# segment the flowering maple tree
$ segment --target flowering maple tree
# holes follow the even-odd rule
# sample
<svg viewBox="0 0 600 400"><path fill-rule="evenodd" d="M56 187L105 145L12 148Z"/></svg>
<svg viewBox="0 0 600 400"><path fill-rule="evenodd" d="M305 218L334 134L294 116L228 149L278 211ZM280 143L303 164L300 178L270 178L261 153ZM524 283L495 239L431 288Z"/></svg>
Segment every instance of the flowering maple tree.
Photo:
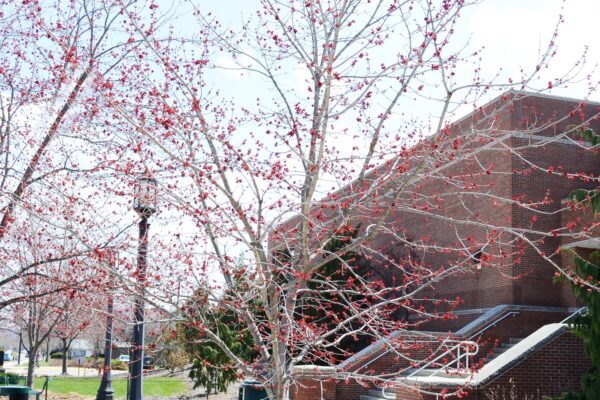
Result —
<svg viewBox="0 0 600 400"><path fill-rule="evenodd" d="M551 212L550 187L539 197L512 196L499 182L543 173L556 179L594 181L594 173L546 164L529 155L539 146L518 142L501 120L532 87L556 55L556 30L531 70L516 77L486 79L477 65L480 51L462 52L454 36L468 1L261 0L236 29L227 26L201 2L178 3L173 9L159 2L114 0L101 7L94 2L25 2L24 11L3 20L6 40L17 40L25 64L46 66L38 80L25 73L5 74L12 66L3 65L2 79L14 85L39 84L22 103L44 107L60 102L49 114L55 116L47 127L23 130L32 152L19 161L19 174L8 174L0 240L27 230L28 218L39 219L70 240L62 248L52 241L43 259L95 256L99 261L98 281L110 277L186 324L230 362L224 367L259 379L272 399L288 399L298 365L334 366L357 351L351 344L370 343L436 319L453 318L450 312L464 301L459 295L445 296L438 283L457 276L488 276L490 280L526 276L520 261L530 251L557 267L553 238L571 233L556 225L550 232L536 223ZM133 234L123 217L135 175L150 173L160 181L159 231L150 230L150 262L146 271L138 271L125 253L132 247ZM254 358L249 361L222 339L210 309L237 321L241 336L250 338ZM538 138L554 126L558 138L569 140L562 118L546 123L534 110L521 120L520 134ZM399 376L400 372L341 371L343 379L357 378L380 384ZM592 122L597 112L578 104L570 111L580 127ZM507 210L514 208L530 217L527 226L511 226ZM105 261L108 246L124 249L119 267ZM400 335L395 339L405 362L412 344ZM412 117L417 103L431 110L427 121ZM541 91L559 88L569 76L543 83ZM513 169L497 160L515 157L522 162ZM505 93L488 107L482 103L494 93ZM470 110L472 119L449 122ZM19 280L28 269L5 274ZM39 47L46 58L32 60ZM178 15L182 23L164 24ZM71 161L81 151L78 166Z"/></svg>
<svg viewBox="0 0 600 400"><path fill-rule="evenodd" d="M181 232L173 233L174 241L160 240L170 268L197 298L236 316L242 327L239 335L250 335L257 357L249 363L220 337L210 316L177 307L196 332L223 352L234 368L261 381L272 399L288 399L296 367L303 364L331 365L352 354L341 344L361 340L374 341L435 318L448 318L463 299L436 295L436 283L455 275L472 274L485 266L499 276L522 277L517 261L532 247L545 260L558 266L541 244L553 233L533 227L510 227L501 211L481 212L483 205L500 210L516 206L531 214L532 223L549 203L548 199L512 198L494 193L497 178L514 172L494 164L495 153L526 159L515 173L526 176L539 169L556 176L564 172L528 159L525 151L512 149L501 117L512 110L512 100L525 95L509 91L494 106L482 107L481 100L493 90L528 89L555 55L555 34L530 73L508 81L485 80L476 66L474 77L464 81L458 73L480 54L457 51L452 39L466 1L417 2L338 0L325 1L263 0L253 15L242 22L239 30L224 26L216 16L192 1L185 22L194 29L182 32L174 26L164 30L150 29L139 15L130 15L129 35L143 43L135 54L139 60L135 75L128 75L123 88L111 87L108 97L115 116L111 123L127 131L129 146L135 153L128 165L139 159L160 180L164 214L180 217ZM451 241L440 243L435 232L414 234L407 227L407 220L438 220L450 233ZM433 122L423 123L410 118L410 107L419 100L431 99ZM468 104L476 116L465 124L448 122ZM381 383L395 375L373 376L364 371L345 375ZM148 296L169 303L168 293L151 291L157 277L148 277ZM534 135L549 126L536 126L534 114L522 130ZM237 83L235 94L214 81L225 76ZM324 267L334 261L341 272L333 275L324 272ZM352 232L344 246L331 247L332 242L349 237L345 232ZM543 89L559 87L565 81L559 78ZM582 125L594 118L583 112ZM360 270L365 265L377 266L370 271ZM161 4L155 4L151 12L160 12Z"/></svg>
<svg viewBox="0 0 600 400"><path fill-rule="evenodd" d="M123 11L129 9L134 14L142 5L135 1L119 2L1 1L0 35L5 51L0 59L0 156L2 163L0 174L0 189L3 195L0 204L0 241L4 249L0 274L1 309L14 303L49 294L43 291L19 296L19 288L40 266L67 261L82 265L91 258L96 259L100 279L108 274L112 266L106 263L105 252L118 248L129 224L115 216L130 200L122 200L132 181L113 169L114 161L119 158L120 145L114 141L112 133L103 128L100 112L103 108L102 92L112 85L110 78L114 68L124 62L138 43L122 36L119 26L124 23ZM54 291L71 290L77 283L77 272L72 276L47 276L65 284L60 287L52 287ZM40 245L33 257L23 257L22 246L33 234Z"/></svg>
<svg viewBox="0 0 600 400"><path fill-rule="evenodd" d="M106 299L97 292L120 284L128 288L135 273L127 262L114 269L112 256L117 249L129 247L128 229L134 221L120 218L130 201L132 178L114 168L122 145L102 122L107 116L102 94L110 89L118 66L127 60L133 50L139 43L123 35L124 9L134 14L148 4L137 1L28 1L18 2L3 0L0 4L0 36L4 50L0 60L0 172L0 243L2 248L0 274L0 310L7 310L16 319L23 317L18 310L33 310L29 341L34 355L45 337L59 335L67 340L86 323L81 321L70 327L64 326L66 315L74 315L57 304L58 299L71 296L80 303L70 309L105 309ZM28 382L32 383L33 365L29 365ZM46 331L40 334L42 313ZM95 301L81 301L84 297Z"/></svg>

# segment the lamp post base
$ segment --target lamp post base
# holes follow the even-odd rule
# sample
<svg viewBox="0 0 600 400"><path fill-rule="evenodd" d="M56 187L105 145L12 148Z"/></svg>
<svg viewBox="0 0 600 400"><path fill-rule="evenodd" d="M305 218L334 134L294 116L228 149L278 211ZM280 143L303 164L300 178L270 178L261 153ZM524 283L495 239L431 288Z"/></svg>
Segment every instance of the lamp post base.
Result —
<svg viewBox="0 0 600 400"><path fill-rule="evenodd" d="M103 380L97 394L96 399L97 400L114 400L114 390L112 386L112 382L109 380L104 380L103 378Z"/></svg>
<svg viewBox="0 0 600 400"><path fill-rule="evenodd" d="M114 400L114 390L112 386L111 368L112 354L112 335L113 323L112 319L113 309L113 298L111 293L108 300L107 319L107 325L105 341L104 362L102 381L97 393L96 400Z"/></svg>

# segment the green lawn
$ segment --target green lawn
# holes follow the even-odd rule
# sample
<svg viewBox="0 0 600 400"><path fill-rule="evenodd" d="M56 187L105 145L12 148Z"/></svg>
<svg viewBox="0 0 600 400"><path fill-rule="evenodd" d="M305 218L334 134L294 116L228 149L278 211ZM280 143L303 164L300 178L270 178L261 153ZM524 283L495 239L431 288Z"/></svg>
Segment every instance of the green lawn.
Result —
<svg viewBox="0 0 600 400"><path fill-rule="evenodd" d="M60 394L73 393L77 393L81 395L92 396L96 395L100 382L99 378L58 377L57 377L52 377L48 386L49 391ZM149 377L144 379L143 391L145 396L162 396L166 397L180 395L188 393L188 388L185 382L181 378L158 377ZM113 387L117 398L122 398L126 397L127 379L113 379ZM36 389L41 389L44 382L44 378L36 378L35 383Z"/></svg>

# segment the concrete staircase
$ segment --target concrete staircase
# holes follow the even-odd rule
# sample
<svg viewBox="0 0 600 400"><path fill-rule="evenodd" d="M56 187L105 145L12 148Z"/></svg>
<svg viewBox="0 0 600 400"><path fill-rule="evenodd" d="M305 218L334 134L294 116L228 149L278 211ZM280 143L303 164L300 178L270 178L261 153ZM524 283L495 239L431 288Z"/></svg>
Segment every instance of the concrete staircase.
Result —
<svg viewBox="0 0 600 400"><path fill-rule="evenodd" d="M566 321L575 315L579 315L584 308L579 309L569 317L560 322L555 322L543 325L524 338L511 338L505 341L488 354L478 353L479 348L472 338L480 338L485 330L496 325L501 321L524 310L531 311L524 306L501 306L489 311L460 330L460 335L442 342L448 350L437 350L439 355L421 366L421 368L405 370L400 377L390 379L385 383L391 387L384 392L382 388L374 387L365 394L360 396L360 400L388 400L394 397L393 385L404 385L400 393L406 388L408 393L422 387L436 391L468 386L472 388L483 387L496 378L532 355L556 338L564 334L568 328ZM382 339L340 365L345 368L352 367L356 364L362 369L361 357L366 358L370 352L382 351L375 361L390 350L382 352L389 343ZM472 367L478 365L480 360L483 361L481 368L472 370ZM393 332L394 337L401 336L402 332ZM456 337L467 338L462 341ZM450 361L445 361L448 354ZM444 367L438 367L444 362Z"/></svg>
<svg viewBox="0 0 600 400"><path fill-rule="evenodd" d="M360 396L360 400L383 400L381 399L390 400L383 397L382 389L380 388L370 389L367 395L362 395Z"/></svg>
<svg viewBox="0 0 600 400"><path fill-rule="evenodd" d="M414 377L423 376L425 377L434 375L441 378L459 379L468 377L471 373L464 372L442 371L437 370L433 369L424 369L413 375ZM384 397L382 392L382 388L377 387L370 390L367 395L361 395L359 400L380 400L384 399L389 400ZM402 375L409 375L413 373L417 369L408 369ZM393 390L389 390L387 394L393 393Z"/></svg>
<svg viewBox="0 0 600 400"><path fill-rule="evenodd" d="M406 376L412 375L414 377L425 377L434 376L438 378L445 378L449 380L455 379L460 380L469 377L472 373L462 370L459 372L448 370L425 369L418 371L415 375L414 373L418 369L409 369L404 371L403 375ZM510 349L522 340L522 338L510 338L508 342L503 343L494 349L493 353L486 357L486 363L491 361ZM384 397L381 388L374 388L369 390L368 394L360 396L360 400L389 400Z"/></svg>
<svg viewBox="0 0 600 400"><path fill-rule="evenodd" d="M511 348L522 340L524 339L520 338L510 338L508 342L507 343L503 343L499 346L494 349L493 353L487 356L486 358L487 362L488 362L494 359Z"/></svg>

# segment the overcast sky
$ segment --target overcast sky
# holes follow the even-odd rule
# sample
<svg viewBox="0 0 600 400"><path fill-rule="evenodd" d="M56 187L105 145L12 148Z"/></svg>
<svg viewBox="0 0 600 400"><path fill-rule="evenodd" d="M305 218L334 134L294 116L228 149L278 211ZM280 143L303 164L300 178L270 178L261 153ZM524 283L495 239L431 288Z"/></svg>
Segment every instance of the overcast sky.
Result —
<svg viewBox="0 0 600 400"><path fill-rule="evenodd" d="M482 59L483 72L490 76L496 74L501 66L506 76L518 77L521 66L528 72L536 66L540 49L546 49L560 15L563 1L559 0L482 0L479 4L467 7L461 17L454 42L457 46L469 41L471 50L485 47ZM600 0L567 0L563 9L564 23L561 24L558 39L558 51L550 69L544 72L538 84L543 88L547 87L547 81L559 78L566 73L588 48L585 68L578 78L585 80L600 59L600 47L594 27L600 14ZM257 2L244 0L205 0L200 2L204 11L210 10L218 15L226 25L234 27L240 22L240 15L250 13ZM584 82L570 84L568 88L553 89L552 94L574 97L585 97L588 85ZM600 96L596 93L590 98L600 102Z"/></svg>

